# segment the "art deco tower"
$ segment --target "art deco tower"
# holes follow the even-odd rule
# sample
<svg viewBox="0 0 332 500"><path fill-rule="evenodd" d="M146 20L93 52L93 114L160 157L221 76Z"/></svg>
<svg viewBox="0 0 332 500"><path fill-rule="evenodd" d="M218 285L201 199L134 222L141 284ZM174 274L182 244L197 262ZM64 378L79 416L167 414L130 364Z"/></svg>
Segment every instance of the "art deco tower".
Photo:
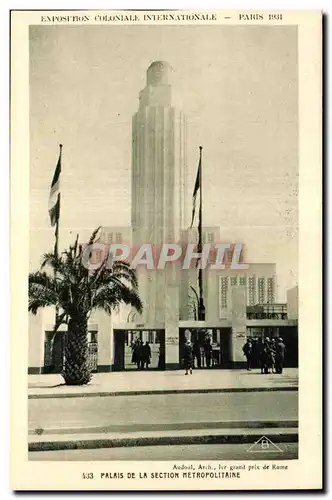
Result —
<svg viewBox="0 0 332 500"><path fill-rule="evenodd" d="M185 118L181 110L176 107L172 93L171 80L172 70L169 64L158 61L151 64L148 69L146 87L140 92L138 112L133 116L132 133L132 225L134 246L144 243L150 243L158 247L165 243L177 243L180 239L181 230L186 226L186 131ZM161 324L165 322L165 292L167 295L167 273L153 271L143 272L139 274L140 294L145 306L144 320L152 324Z"/></svg>

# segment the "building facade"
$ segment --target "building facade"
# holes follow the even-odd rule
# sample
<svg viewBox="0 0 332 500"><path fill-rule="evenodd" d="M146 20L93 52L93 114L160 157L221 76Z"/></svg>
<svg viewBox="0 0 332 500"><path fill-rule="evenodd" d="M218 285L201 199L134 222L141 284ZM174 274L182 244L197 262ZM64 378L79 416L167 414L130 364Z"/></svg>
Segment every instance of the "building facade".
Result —
<svg viewBox="0 0 332 500"><path fill-rule="evenodd" d="M131 344L137 338L150 342L152 354L152 368L167 369L178 369L181 364L181 350L186 338L192 335L197 338L210 332L219 366L236 366L244 362L242 347L247 335L248 328L264 328L274 326L271 321L279 322L285 329L296 326L296 320L290 325L288 319L247 319L247 306L276 302L276 264L249 264L249 269L233 269L228 265L222 270L211 270L211 261L203 273L206 321L197 321L197 269L194 265L188 271L180 270L180 263L167 265L163 270L149 269L144 265L137 267L139 290L144 309L141 315L125 306L111 316L96 310L91 316L88 327L90 360L93 371L106 371L130 369L136 366L132 363ZM132 120L132 204L131 227L105 227L101 229L100 242L106 245L127 243L135 254L148 243L157 255L163 243L175 243L184 244L197 242L197 230L187 228L186 198L187 192L186 121L184 113L175 103L172 93L172 70L168 63L158 61L151 64L147 71L146 87L140 92L138 109ZM54 336L54 311L45 310L29 318L29 373L61 372L66 331L65 326ZM220 228L206 226L203 232L203 243L218 243L220 238ZM226 253L226 264L231 257Z"/></svg>

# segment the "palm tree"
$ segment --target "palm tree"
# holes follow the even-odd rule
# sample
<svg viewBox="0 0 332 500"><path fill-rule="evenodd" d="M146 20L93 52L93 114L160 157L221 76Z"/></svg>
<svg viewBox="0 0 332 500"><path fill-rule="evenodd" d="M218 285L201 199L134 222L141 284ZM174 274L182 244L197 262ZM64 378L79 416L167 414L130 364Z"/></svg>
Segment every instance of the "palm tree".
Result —
<svg viewBox="0 0 332 500"><path fill-rule="evenodd" d="M92 377L88 362L88 321L92 311L97 309L102 310L109 314L123 303L134 307L138 312L142 312L142 304L138 294L138 285L135 271L124 261L113 261L111 268L107 265L107 255L103 258L99 269L92 270L83 264L84 247L78 243L78 235L75 243L66 250L59 256L54 253L48 253L44 255L40 270L29 274L29 311L36 315L40 308L55 306L59 312L54 329L55 333L63 322L68 325L66 338L64 370L62 374L67 385L83 385L89 383ZM99 228L92 233L88 245L95 243ZM45 272L47 266L51 272Z"/></svg>

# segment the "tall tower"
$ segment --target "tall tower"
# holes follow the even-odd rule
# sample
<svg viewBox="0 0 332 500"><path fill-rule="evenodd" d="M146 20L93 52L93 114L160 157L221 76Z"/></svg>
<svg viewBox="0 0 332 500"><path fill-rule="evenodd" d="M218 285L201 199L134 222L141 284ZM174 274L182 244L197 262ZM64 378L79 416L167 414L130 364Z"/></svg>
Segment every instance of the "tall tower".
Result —
<svg viewBox="0 0 332 500"><path fill-rule="evenodd" d="M134 247L143 243L150 243L158 249L164 243L177 243L180 239L181 230L186 226L186 126L184 114L176 106L173 99L171 83L172 69L168 63L157 61L148 66L146 87L139 94L139 108L133 117L132 128L132 226ZM167 293L167 272L141 269L138 273L140 292L144 305L144 321L153 324L163 324L165 320L165 293Z"/></svg>

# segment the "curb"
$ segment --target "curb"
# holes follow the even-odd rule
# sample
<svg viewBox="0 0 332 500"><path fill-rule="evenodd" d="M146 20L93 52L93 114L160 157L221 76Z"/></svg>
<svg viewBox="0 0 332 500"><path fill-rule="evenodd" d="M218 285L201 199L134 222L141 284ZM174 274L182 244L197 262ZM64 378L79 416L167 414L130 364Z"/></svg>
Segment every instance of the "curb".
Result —
<svg viewBox="0 0 332 500"><path fill-rule="evenodd" d="M159 395L178 394L195 394L218 393L235 393L258 392L298 392L298 386L292 386L290 387L270 387L262 388L264 387L256 388L229 388L197 389L152 390L120 391L109 392L105 391L99 392L74 393L50 394L29 394L27 399L38 399L61 398L97 397L135 396Z"/></svg>
<svg viewBox="0 0 332 500"><path fill-rule="evenodd" d="M69 450L90 449L149 446L189 445L237 444L251 444L256 443L258 439L262 438L262 434L243 435L212 435L201 436L187 436L143 437L138 438L131 437L111 439L107 438L71 441L62 441L32 442L28 444L28 452ZM298 443L298 433L274 435L268 433L263 435L273 442L282 443Z"/></svg>
<svg viewBox="0 0 332 500"><path fill-rule="evenodd" d="M140 424L134 425L130 424L108 425L92 427L80 427L52 429L30 429L28 433L30 437L38 434L41 436L53 435L76 434L100 434L111 433L142 432L147 431L151 432L176 431L183 431L227 429L227 430L234 429L298 429L298 420L286 420L284 421L243 421L193 422L175 423L165 424L161 423L153 424Z"/></svg>

